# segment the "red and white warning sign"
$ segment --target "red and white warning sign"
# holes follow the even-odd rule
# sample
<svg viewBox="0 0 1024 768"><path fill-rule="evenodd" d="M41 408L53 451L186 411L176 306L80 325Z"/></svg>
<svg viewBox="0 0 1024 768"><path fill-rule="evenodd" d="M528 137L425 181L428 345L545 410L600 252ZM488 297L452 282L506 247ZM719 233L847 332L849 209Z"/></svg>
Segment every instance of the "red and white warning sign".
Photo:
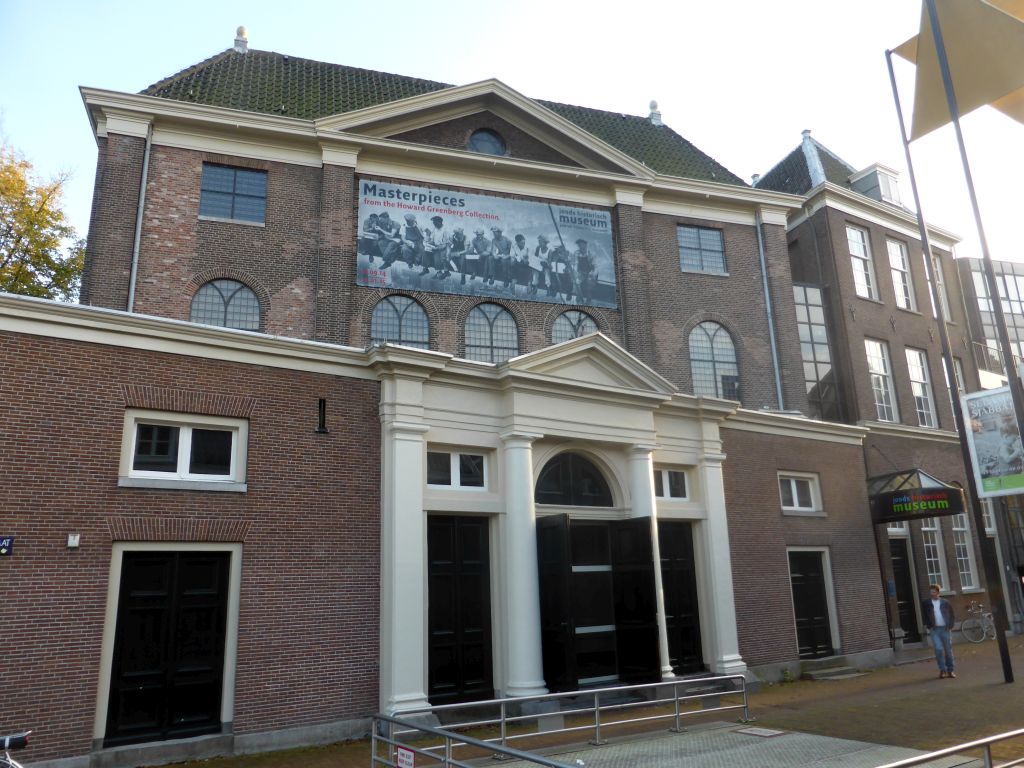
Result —
<svg viewBox="0 0 1024 768"><path fill-rule="evenodd" d="M415 753L413 750L401 747L396 747L396 768L415 768L416 764L415 757Z"/></svg>

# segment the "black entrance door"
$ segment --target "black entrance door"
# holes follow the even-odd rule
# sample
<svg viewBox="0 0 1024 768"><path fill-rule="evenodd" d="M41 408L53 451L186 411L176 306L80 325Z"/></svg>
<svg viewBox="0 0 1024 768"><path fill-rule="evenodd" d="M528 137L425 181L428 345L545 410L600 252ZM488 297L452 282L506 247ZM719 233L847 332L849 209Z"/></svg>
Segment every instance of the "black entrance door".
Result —
<svg viewBox="0 0 1024 768"><path fill-rule="evenodd" d="M128 552L123 555L105 746L187 737L219 732L224 658L229 553L171 552Z"/></svg>
<svg viewBox="0 0 1024 768"><path fill-rule="evenodd" d="M791 551L789 555L789 560L799 654L799 658L816 658L833 655L826 588L822 553L814 551Z"/></svg>
<svg viewBox="0 0 1024 768"><path fill-rule="evenodd" d="M697 594L696 574L691 523L687 521L660 520L658 524L663 590L670 662L676 675L705 671L702 653Z"/></svg>
<svg viewBox="0 0 1024 768"><path fill-rule="evenodd" d="M922 639L918 622L912 582L913 576L906 538L890 538L889 542L896 593L899 623L905 634L904 638L905 642L918 642Z"/></svg>
<svg viewBox="0 0 1024 768"><path fill-rule="evenodd" d="M444 516L429 516L428 525L428 699L435 705L493 698L488 522L487 518Z"/></svg>
<svg viewBox="0 0 1024 768"><path fill-rule="evenodd" d="M657 681L660 670L649 518L618 521L570 520L565 514L540 518L537 525L543 659L546 684L551 691L575 690L582 686Z"/></svg>

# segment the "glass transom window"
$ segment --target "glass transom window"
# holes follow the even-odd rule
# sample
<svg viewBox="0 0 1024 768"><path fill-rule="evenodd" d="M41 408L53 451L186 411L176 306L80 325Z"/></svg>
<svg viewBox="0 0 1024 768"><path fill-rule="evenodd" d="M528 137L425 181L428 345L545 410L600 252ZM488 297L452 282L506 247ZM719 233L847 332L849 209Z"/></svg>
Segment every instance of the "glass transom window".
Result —
<svg viewBox="0 0 1024 768"><path fill-rule="evenodd" d="M557 344L587 335L598 331L598 325L591 316L578 310L569 310L558 316L553 323L552 332L552 343Z"/></svg>
<svg viewBox="0 0 1024 768"><path fill-rule="evenodd" d="M486 484L486 463L484 454L438 451L427 451L427 484L433 486L460 488L484 488Z"/></svg>
<svg viewBox="0 0 1024 768"><path fill-rule="evenodd" d="M406 296L395 295L383 298L373 309L371 320L371 342L377 344L386 342L429 350L429 322L425 311L419 303Z"/></svg>
<svg viewBox="0 0 1024 768"><path fill-rule="evenodd" d="M203 163L199 212L200 216L259 223L265 222L265 215L267 191L267 172L262 170L253 170Z"/></svg>
<svg viewBox="0 0 1024 768"><path fill-rule="evenodd" d="M655 496L659 498L683 500L687 498L687 478L686 471L661 468L654 468L654 480Z"/></svg>
<svg viewBox="0 0 1024 768"><path fill-rule="evenodd" d="M465 353L467 359L495 363L503 362L519 354L518 339L518 328L514 318L509 312L497 304L485 303L474 307L468 315L465 326Z"/></svg>
<svg viewBox="0 0 1024 768"><path fill-rule="evenodd" d="M236 329L257 331L260 327L260 305L255 293L241 282L228 279L219 279L204 284L196 293L192 299L190 316L192 322Z"/></svg>
<svg viewBox="0 0 1024 768"><path fill-rule="evenodd" d="M701 322L689 334L689 349L694 393L739 401L739 374L734 345L730 335L724 327L714 322Z"/></svg>
<svg viewBox="0 0 1024 768"><path fill-rule="evenodd" d="M726 273L726 267L724 251L724 240L722 230L680 225L676 228L680 259L681 270L688 271L708 272L722 274Z"/></svg>

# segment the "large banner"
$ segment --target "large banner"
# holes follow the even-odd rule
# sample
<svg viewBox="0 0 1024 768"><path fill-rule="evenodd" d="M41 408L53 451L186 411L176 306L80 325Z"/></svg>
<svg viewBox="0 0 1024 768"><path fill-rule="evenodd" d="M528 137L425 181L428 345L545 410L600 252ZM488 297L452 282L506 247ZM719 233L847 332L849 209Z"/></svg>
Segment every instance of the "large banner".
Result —
<svg viewBox="0 0 1024 768"><path fill-rule="evenodd" d="M973 463L979 497L992 497L1018 494L1024 492L1024 451L1008 386L961 396L968 429L968 442Z"/></svg>
<svg viewBox="0 0 1024 768"><path fill-rule="evenodd" d="M362 180L359 184L359 229L356 283L361 286L389 288L616 308L617 304L611 216L610 212L429 188Z"/></svg>

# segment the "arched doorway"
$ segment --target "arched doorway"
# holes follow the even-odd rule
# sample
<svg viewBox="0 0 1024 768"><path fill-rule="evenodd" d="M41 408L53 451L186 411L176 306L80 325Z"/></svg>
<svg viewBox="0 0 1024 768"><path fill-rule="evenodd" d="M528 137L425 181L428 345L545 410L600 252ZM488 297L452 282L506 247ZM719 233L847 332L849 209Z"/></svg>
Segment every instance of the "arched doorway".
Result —
<svg viewBox="0 0 1024 768"><path fill-rule="evenodd" d="M650 518L619 520L587 519L562 511L540 516L537 523L543 661L546 686L553 691L572 690L587 686L658 681L660 672ZM585 509L613 507L613 496L605 476L594 462L579 453L567 452L553 457L542 469L535 490L535 504Z"/></svg>

